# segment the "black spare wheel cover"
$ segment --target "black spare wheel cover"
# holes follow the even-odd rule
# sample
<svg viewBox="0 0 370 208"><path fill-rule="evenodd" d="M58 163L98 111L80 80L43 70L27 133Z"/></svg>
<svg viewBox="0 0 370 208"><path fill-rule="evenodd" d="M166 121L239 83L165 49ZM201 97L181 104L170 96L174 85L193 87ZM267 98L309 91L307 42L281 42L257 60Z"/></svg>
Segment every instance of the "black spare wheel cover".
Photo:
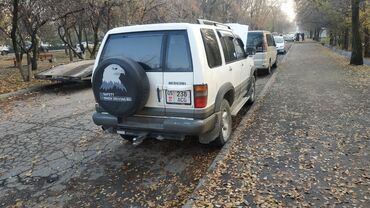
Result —
<svg viewBox="0 0 370 208"><path fill-rule="evenodd" d="M149 94L149 82L146 73L140 64L129 58L110 58L101 61L95 70L93 76L92 87L96 101L107 112L118 117L127 117L142 109L147 101Z"/></svg>

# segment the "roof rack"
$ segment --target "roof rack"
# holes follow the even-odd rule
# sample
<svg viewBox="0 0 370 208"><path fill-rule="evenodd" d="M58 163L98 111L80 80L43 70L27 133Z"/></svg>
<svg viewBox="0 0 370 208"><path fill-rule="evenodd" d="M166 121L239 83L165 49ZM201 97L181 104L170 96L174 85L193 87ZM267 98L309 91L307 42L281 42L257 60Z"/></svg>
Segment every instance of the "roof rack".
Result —
<svg viewBox="0 0 370 208"><path fill-rule="evenodd" d="M214 21L202 19L197 19L197 23L200 24L207 25L211 25L215 26L224 27L228 29L231 29L228 25Z"/></svg>

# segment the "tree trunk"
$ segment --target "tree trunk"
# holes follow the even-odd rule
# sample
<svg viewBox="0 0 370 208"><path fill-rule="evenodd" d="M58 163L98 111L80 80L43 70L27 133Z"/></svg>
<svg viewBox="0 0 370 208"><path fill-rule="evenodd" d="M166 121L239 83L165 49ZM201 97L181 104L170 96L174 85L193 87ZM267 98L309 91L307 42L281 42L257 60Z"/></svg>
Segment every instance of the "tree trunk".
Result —
<svg viewBox="0 0 370 208"><path fill-rule="evenodd" d="M28 74L27 81L31 81L33 78L33 69L31 65L33 64L33 58L32 60L31 56L29 52L27 52L27 70Z"/></svg>
<svg viewBox="0 0 370 208"><path fill-rule="evenodd" d="M18 68L23 80L23 81L27 81L27 77L24 73L22 67L22 62L20 53L20 49L18 45L17 38L18 19L19 9L19 1L17 0L13 0L13 15L12 20L11 37L13 48L15 54L16 66Z"/></svg>
<svg viewBox="0 0 370 208"><path fill-rule="evenodd" d="M99 41L99 37L98 35L101 22L101 20L98 16L98 20L97 18L96 23L94 26L92 22L93 36L94 45L93 47L90 54L90 58L93 59L95 58L98 48Z"/></svg>
<svg viewBox="0 0 370 208"><path fill-rule="evenodd" d="M362 45L360 31L359 9L359 6L360 0L352 0L352 53L350 63L352 65L363 65L363 60Z"/></svg>
<svg viewBox="0 0 370 208"><path fill-rule="evenodd" d="M364 50L365 48L364 55L366 57L370 57L370 32L368 27L365 27L364 30Z"/></svg>
<svg viewBox="0 0 370 208"><path fill-rule="evenodd" d="M64 48L65 54L66 55L70 54L68 52L68 48L66 44L64 44Z"/></svg>
<svg viewBox="0 0 370 208"><path fill-rule="evenodd" d="M38 65L37 67L38 52L39 40L38 42L37 34L33 34L31 37L32 47L32 56L30 60L31 60L32 71L38 70L37 69Z"/></svg>
<svg viewBox="0 0 370 208"><path fill-rule="evenodd" d="M343 40L342 49L344 50L348 50L349 48L349 28L346 28L344 32Z"/></svg>
<svg viewBox="0 0 370 208"><path fill-rule="evenodd" d="M320 28L315 28L315 35L314 40L319 41L320 41Z"/></svg>

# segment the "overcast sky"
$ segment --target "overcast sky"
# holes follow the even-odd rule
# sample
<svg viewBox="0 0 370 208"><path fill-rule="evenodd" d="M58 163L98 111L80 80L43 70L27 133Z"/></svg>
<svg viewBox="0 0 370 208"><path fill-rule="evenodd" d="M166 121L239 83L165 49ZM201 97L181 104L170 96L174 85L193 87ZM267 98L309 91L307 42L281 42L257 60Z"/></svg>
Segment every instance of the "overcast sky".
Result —
<svg viewBox="0 0 370 208"><path fill-rule="evenodd" d="M287 15L290 21L293 22L295 18L296 15L294 7L294 0L286 0L286 3L283 3L281 8Z"/></svg>

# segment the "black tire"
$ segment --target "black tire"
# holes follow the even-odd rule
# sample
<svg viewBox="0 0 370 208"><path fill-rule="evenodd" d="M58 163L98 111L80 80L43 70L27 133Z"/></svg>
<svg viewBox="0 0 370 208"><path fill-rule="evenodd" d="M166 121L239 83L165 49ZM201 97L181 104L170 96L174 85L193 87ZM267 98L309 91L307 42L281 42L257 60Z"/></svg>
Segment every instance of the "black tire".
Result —
<svg viewBox="0 0 370 208"><path fill-rule="evenodd" d="M132 142L135 137L136 136L130 135L122 135L120 134L121 137L126 140Z"/></svg>
<svg viewBox="0 0 370 208"><path fill-rule="evenodd" d="M110 114L119 117L128 117L132 115L143 108L149 96L149 82L146 73L139 63L127 58L111 58L101 61L94 72L92 83L92 87L96 102Z"/></svg>
<svg viewBox="0 0 370 208"><path fill-rule="evenodd" d="M275 68L277 68L278 61L278 57L277 55L276 60L272 67Z"/></svg>
<svg viewBox="0 0 370 208"><path fill-rule="evenodd" d="M266 70L266 74L271 74L272 73L271 60L269 60L269 65Z"/></svg>
<svg viewBox="0 0 370 208"><path fill-rule="evenodd" d="M248 90L252 90L251 94L250 92L250 97L248 101L247 100L247 104L249 104L249 105L254 103L256 96L256 77L254 76L253 75L251 79L252 84L251 82L251 88Z"/></svg>
<svg viewBox="0 0 370 208"><path fill-rule="evenodd" d="M218 120L216 128L220 128L219 135L214 141L214 144L219 147L221 147L230 139L232 131L232 120L229 102L228 101L224 99L221 104L220 108L220 112L221 114Z"/></svg>

